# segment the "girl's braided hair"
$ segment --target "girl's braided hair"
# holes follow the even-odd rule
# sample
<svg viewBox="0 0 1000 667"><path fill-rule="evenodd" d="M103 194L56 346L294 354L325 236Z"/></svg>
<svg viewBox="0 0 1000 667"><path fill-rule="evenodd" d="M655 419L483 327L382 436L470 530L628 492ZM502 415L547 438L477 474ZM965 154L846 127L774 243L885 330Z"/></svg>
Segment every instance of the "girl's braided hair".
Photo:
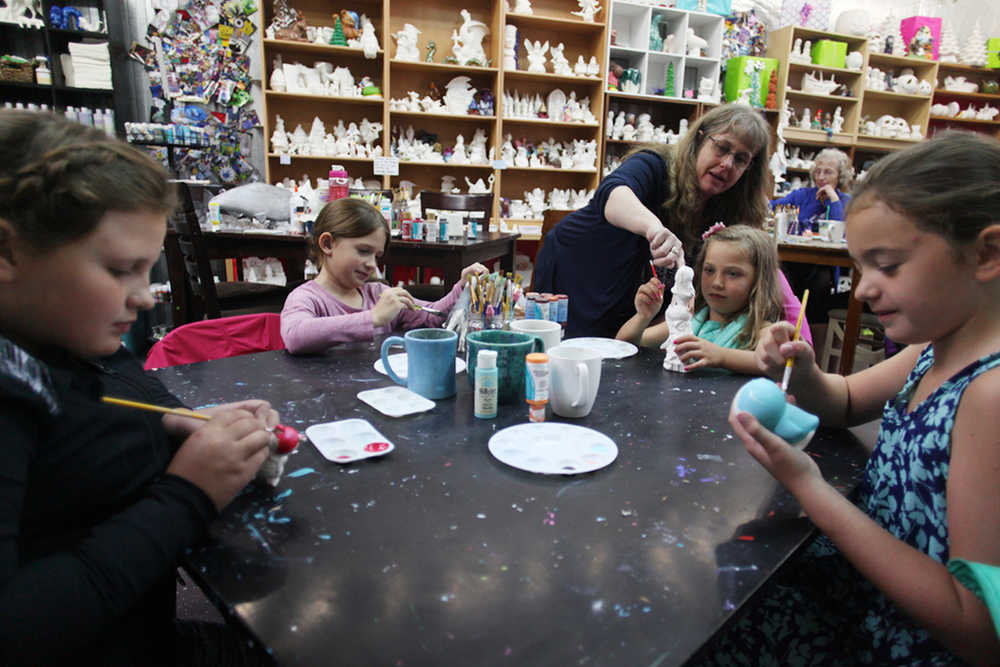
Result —
<svg viewBox="0 0 1000 667"><path fill-rule="evenodd" d="M0 110L0 216L11 224L21 238L38 250L51 250L88 235L108 211L153 211L168 214L176 207L176 194L163 167L146 155L99 130L44 113L7 110Z"/></svg>

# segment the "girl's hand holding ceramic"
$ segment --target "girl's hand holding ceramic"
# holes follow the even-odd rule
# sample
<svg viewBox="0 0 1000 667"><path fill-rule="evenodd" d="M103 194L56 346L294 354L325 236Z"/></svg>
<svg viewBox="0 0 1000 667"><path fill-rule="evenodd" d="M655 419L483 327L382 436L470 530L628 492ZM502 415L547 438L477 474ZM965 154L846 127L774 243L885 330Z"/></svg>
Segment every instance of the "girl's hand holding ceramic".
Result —
<svg viewBox="0 0 1000 667"><path fill-rule="evenodd" d="M412 308L417 305L412 296L403 287L394 287L382 292L377 303L371 310L373 325L377 327L387 325L403 308Z"/></svg>
<svg viewBox="0 0 1000 667"><path fill-rule="evenodd" d="M792 358L796 359L792 374L792 382L812 371L815 365L815 354L812 347L804 340L793 341L795 326L787 321L782 321L767 327L762 333L755 350L758 368L774 380L780 380L784 372L787 359Z"/></svg>
<svg viewBox="0 0 1000 667"><path fill-rule="evenodd" d="M484 275L489 273L487 267L480 263L476 262L464 268L461 273L460 282L464 283L469 275Z"/></svg>
<svg viewBox="0 0 1000 667"><path fill-rule="evenodd" d="M702 338L692 335L685 335L675 339L674 348L678 356L685 365L685 370L690 371L705 367L721 367L723 363L723 348Z"/></svg>
<svg viewBox="0 0 1000 667"><path fill-rule="evenodd" d="M729 422L738 438L742 441L746 450L777 480L781 483L796 497L809 485L817 482L825 484L820 471L813 458L802 449L793 447L784 440L762 426L754 416L747 412L733 412L729 418Z"/></svg>
<svg viewBox="0 0 1000 667"><path fill-rule="evenodd" d="M664 299L663 283L655 276L639 287L635 296L634 303L637 313L645 319L650 320L655 316L662 304Z"/></svg>
<svg viewBox="0 0 1000 667"><path fill-rule="evenodd" d="M261 465L269 454L269 446L275 438L267 423L247 410L231 409L218 412L210 421L205 422L186 439L168 465L166 472L185 478L206 493L220 511L256 474Z"/></svg>

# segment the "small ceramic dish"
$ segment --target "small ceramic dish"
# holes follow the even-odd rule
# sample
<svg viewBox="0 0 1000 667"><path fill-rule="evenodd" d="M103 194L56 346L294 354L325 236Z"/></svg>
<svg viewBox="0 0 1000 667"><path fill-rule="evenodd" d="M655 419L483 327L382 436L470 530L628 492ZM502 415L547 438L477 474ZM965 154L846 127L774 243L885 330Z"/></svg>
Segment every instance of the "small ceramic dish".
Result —
<svg viewBox="0 0 1000 667"><path fill-rule="evenodd" d="M348 419L314 425L306 428L306 436L326 459L342 464L362 459L383 455L393 450L394 446L365 419Z"/></svg>
<svg viewBox="0 0 1000 667"><path fill-rule="evenodd" d="M561 342L559 346L564 346L583 347L594 351L600 354L605 359L620 359L632 356L638 353L638 348L632 343L611 338L593 337L568 338Z"/></svg>
<svg viewBox="0 0 1000 667"><path fill-rule="evenodd" d="M382 388L362 391L357 394L358 398L375 409L390 417L398 417L426 411L435 407L436 403L402 386L395 385Z"/></svg>

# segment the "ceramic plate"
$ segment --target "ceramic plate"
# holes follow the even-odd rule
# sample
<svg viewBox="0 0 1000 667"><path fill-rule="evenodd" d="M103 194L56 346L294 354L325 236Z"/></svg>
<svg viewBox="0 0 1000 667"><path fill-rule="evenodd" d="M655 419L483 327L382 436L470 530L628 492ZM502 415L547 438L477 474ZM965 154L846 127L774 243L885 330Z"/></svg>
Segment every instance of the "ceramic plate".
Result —
<svg viewBox="0 0 1000 667"><path fill-rule="evenodd" d="M601 354L602 358L621 359L637 354L638 348L630 342L610 338L592 337L581 337L562 340L561 346L567 346L582 347L593 350Z"/></svg>
<svg viewBox="0 0 1000 667"><path fill-rule="evenodd" d="M383 455L393 450L394 446L365 419L348 419L309 426L305 434L327 460L343 464L362 459Z"/></svg>
<svg viewBox="0 0 1000 667"><path fill-rule="evenodd" d="M389 362L396 375L405 380L407 376L408 367L407 364L407 354L405 352L388 355ZM460 373L466 370L467 363L464 359L456 357L456 374ZM379 373L385 375L386 371L381 358L378 358L373 365L375 370Z"/></svg>
<svg viewBox="0 0 1000 667"><path fill-rule="evenodd" d="M377 410L390 417L397 417L429 410L435 407L436 403L404 387L397 385L387 387L363 391L357 394L358 398Z"/></svg>
<svg viewBox="0 0 1000 667"><path fill-rule="evenodd" d="M605 467L616 459L618 452L617 445L610 438L596 430L576 425L552 422L521 424L503 429L490 438L488 448L492 455L503 463L528 472L569 475L593 471Z"/></svg>

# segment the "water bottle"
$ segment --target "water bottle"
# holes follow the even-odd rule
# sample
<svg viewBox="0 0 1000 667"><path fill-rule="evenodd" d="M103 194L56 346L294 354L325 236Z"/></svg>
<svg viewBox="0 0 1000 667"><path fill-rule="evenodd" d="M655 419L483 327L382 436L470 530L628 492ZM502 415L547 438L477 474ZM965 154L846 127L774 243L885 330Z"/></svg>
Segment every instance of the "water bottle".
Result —
<svg viewBox="0 0 1000 667"><path fill-rule="evenodd" d="M329 186L328 184L329 193L328 200L333 201L337 199L344 198L349 195L349 188L350 182L348 174L345 168L340 165L332 165L329 174Z"/></svg>

